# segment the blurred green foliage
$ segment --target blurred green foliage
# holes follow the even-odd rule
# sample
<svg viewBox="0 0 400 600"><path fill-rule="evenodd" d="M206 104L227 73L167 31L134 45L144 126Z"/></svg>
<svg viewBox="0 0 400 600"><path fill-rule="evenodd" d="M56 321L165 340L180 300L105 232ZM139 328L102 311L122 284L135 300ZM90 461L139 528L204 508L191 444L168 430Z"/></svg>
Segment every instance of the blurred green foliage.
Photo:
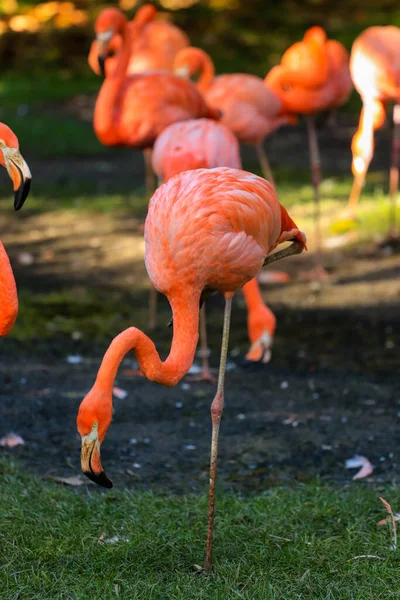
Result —
<svg viewBox="0 0 400 600"><path fill-rule="evenodd" d="M377 2L356 0L338 0L334 3L327 0L283 0L276 2L261 0L202 0L189 7L174 11L167 11L156 2L164 16L168 16L187 32L193 44L201 46L213 56L218 72L244 71L262 75L278 62L283 51L291 44L301 38L306 28L315 24L323 25L330 37L339 39L349 50L355 37L366 27L376 24L389 24L400 25L400 8L397 2L390 0ZM41 73L51 70L61 70L77 76L88 72L86 58L93 36L93 21L100 10L106 6L119 5L115 0L105 3L86 0L77 0L74 4L77 10L84 12L88 19L86 23L69 27L52 27L48 23L38 31L14 31L7 29L0 37L0 63L2 71L18 71L28 73ZM36 2L19 2L19 13L41 4ZM133 16L136 8L126 13L129 18ZM4 22L8 22L11 16L3 17Z"/></svg>

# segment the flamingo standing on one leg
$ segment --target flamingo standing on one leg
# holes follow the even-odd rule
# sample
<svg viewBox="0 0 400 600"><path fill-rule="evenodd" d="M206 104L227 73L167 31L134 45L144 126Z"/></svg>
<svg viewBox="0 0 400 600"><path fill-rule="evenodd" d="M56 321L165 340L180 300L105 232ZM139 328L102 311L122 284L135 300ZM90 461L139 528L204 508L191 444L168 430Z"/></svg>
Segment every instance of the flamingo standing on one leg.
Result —
<svg viewBox="0 0 400 600"><path fill-rule="evenodd" d="M352 169L354 176L354 181L348 207L349 212L354 216L360 194L374 152L374 131L382 126L385 120L385 103L393 101L395 105L393 114L394 126L392 152L392 162L390 172L390 187L391 209L390 227L393 234L395 229L396 194L398 186L398 167L400 146L400 28L393 26L369 27L357 37L352 46L350 62L350 70L354 85L362 99L363 105L358 129L352 140L352 152L353 156Z"/></svg>
<svg viewBox="0 0 400 600"><path fill-rule="evenodd" d="M142 373L150 380L168 386L175 386L186 373L192 364L198 340L199 309L204 291L218 291L225 295L225 308L221 355L217 392L211 406L212 426L207 544L204 571L209 572L212 566L212 549L214 514L214 500L219 430L224 402L224 386L232 297L237 290L254 277L263 266L278 259L301 252L305 247L305 238L279 202L272 185L256 175L230 168L215 168L182 172L158 188L151 200L145 224L145 261L147 270L154 286L168 297L173 313L173 339L169 356L162 362L152 340L136 327L127 328L114 339L105 354L93 386L80 405L77 420L77 427L82 439L81 466L84 473L95 482L105 487L112 486L101 465L100 448L112 419L112 388L120 363L127 352L134 350ZM268 256L278 244L289 240L293 241L291 246Z"/></svg>
<svg viewBox="0 0 400 600"><path fill-rule="evenodd" d="M14 192L14 206L15 210L19 210L22 206L29 192L31 180L31 174L28 166L19 151L19 146L18 139L9 127L0 122L0 165L6 168L10 177L13 182ZM0 337L5 336L11 331L17 317L18 311L18 301L16 285L13 273L9 259L2 243L0 241Z"/></svg>
<svg viewBox="0 0 400 600"><path fill-rule="evenodd" d="M236 168L242 168L238 141L230 129L221 123L208 119L197 119L172 124L162 132L155 142L153 150L153 169L160 181L165 182L180 172L202 168L213 168L221 166ZM246 357L249 360L268 362L271 356L271 347L276 324L276 319L272 312L263 302L257 281L253 279L242 287L248 312L248 331L251 347ZM200 329L200 336L203 364L202 373L194 379L213 382L208 362L205 317L205 305L203 305L200 315L202 321Z"/></svg>
<svg viewBox="0 0 400 600"><path fill-rule="evenodd" d="M131 54L127 70L128 74L159 69L172 71L174 58L179 50L189 45L189 38L181 29L171 23L157 20L157 9L152 5L146 4L139 8L133 20L127 25L133 28L134 34L132 41ZM109 54L105 62L105 71L108 75L116 67L117 55L122 49L122 38L114 32L109 41ZM100 39L92 42L88 58L89 65L96 74L100 75L101 71L98 62L98 44L103 42L104 34L100 34Z"/></svg>
<svg viewBox="0 0 400 600"><path fill-rule="evenodd" d="M280 65L273 68L266 77L266 82L281 99L285 113L304 114L307 120L307 124L315 204L315 220L316 258L317 264L315 272L319 277L326 275L321 264L320 201L319 187L321 180L320 157L314 119L316 113L339 106L345 102L350 94L352 89L349 67L349 55L346 49L338 42L334 40L328 40L325 31L319 27L312 27L305 33L303 41L295 43L283 54Z"/></svg>
<svg viewBox="0 0 400 600"><path fill-rule="evenodd" d="M125 17L118 9L110 8L103 11L96 20L95 27L97 38L98 62L103 73L110 43L115 35L120 37L122 41L121 49L118 54L114 69L106 76L97 99L94 114L94 130L100 142L108 146L124 146L145 149L146 179L148 191L153 192L153 175L151 171L151 149L155 139L164 128L173 122L200 117L219 118L219 111L208 107L195 85L167 71L155 71L126 75L131 55L131 46L137 30L141 31L142 25L136 18L129 26Z"/></svg>
<svg viewBox="0 0 400 600"><path fill-rule="evenodd" d="M274 186L274 180L267 156L263 147L263 140L282 125L294 122L294 117L283 115L283 107L278 95L274 93L262 79L257 76L239 73L222 75L215 77L215 70L212 60L203 50L193 47L188 47L180 51L176 56L174 64L174 71L182 76L191 77L200 71L200 76L197 82L198 89L203 93L206 100L209 105L222 111L221 122L231 129L237 137L240 143L255 145L263 174Z"/></svg>

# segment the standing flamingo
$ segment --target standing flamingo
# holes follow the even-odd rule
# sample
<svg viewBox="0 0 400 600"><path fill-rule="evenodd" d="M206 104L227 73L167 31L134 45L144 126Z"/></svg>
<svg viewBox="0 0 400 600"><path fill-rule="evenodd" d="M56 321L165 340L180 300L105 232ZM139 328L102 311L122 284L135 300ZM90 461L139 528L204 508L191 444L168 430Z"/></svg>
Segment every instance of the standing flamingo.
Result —
<svg viewBox="0 0 400 600"><path fill-rule="evenodd" d="M352 169L354 176L354 181L348 207L349 211L353 217L374 150L374 131L382 126L385 120L385 103L392 101L396 104L393 113L394 127L390 175L391 227L393 234L395 227L396 196L398 185L398 168L400 143L400 28L393 26L369 27L357 37L353 44L351 52L350 67L353 82L362 99L363 105L358 129L352 140L352 152L353 156Z"/></svg>
<svg viewBox="0 0 400 600"><path fill-rule="evenodd" d="M153 169L159 179L164 182L180 172L202 168L213 168L221 166L236 168L241 168L241 164L238 141L230 129L221 123L208 119L197 119L173 124L166 128L156 140L153 150ZM246 357L248 360L268 362L271 355L271 347L276 324L276 319L273 313L264 303L255 277L242 287L248 312L248 331L251 347ZM213 382L208 362L205 317L205 303L201 311L200 339L202 348L203 367L201 375L197 379Z"/></svg>
<svg viewBox="0 0 400 600"><path fill-rule="evenodd" d="M173 339L169 356L162 362L153 342L141 331L134 327L126 329L114 339L105 354L94 384L80 405L77 420L77 427L82 440L81 465L83 472L95 482L105 487L112 486L101 465L100 448L112 419L112 388L120 363L127 352L134 350L142 373L152 381L172 387L186 374L192 363L198 340L199 307L204 292L217 291L225 295L225 308L221 355L217 392L211 406L212 430L207 544L204 571L209 572L212 565L212 548L214 513L214 500L219 430L224 402L224 386L232 297L237 290L254 277L263 266L278 259L301 252L305 247L305 238L279 202L272 185L256 175L230 168L214 168L182 172L158 188L151 200L145 224L145 264L153 285L169 299L173 315ZM294 241L291 246L268 256L277 245L288 240Z"/></svg>
<svg viewBox="0 0 400 600"><path fill-rule="evenodd" d="M266 137L283 125L293 122L293 117L282 115L283 107L278 95L274 93L262 79L257 76L239 73L222 75L215 77L215 70L212 60L203 50L193 47L188 47L180 51L175 58L174 67L175 72L183 76L191 77L200 71L200 76L197 82L198 89L203 93L206 100L209 105L222 111L221 122L231 129L241 143L255 145L263 174L274 186L274 180L267 156L263 147L263 142Z"/></svg>
<svg viewBox="0 0 400 600"><path fill-rule="evenodd" d="M158 69L172 71L174 58L179 50L189 45L189 39L183 31L171 23L155 20L157 16L157 9L152 5L146 4L139 8L132 22L128 23L128 27L132 27L134 32L132 42L130 59L127 70L128 74ZM122 39L117 33L113 32L109 40L108 51L111 56L107 55L105 63L105 70L108 75L116 67L117 55L122 49ZM92 42L88 58L89 65L96 74L100 75L101 71L98 62L99 48L104 42L104 32L99 34L99 38ZM106 31L106 36L110 34Z"/></svg>
<svg viewBox="0 0 400 600"><path fill-rule="evenodd" d="M28 166L19 151L19 145L17 137L7 125L0 123L0 164L7 169L9 175L13 183L14 191L14 206L15 210L19 210L22 206L29 192L31 180L31 174ZM18 311L18 301L16 285L13 273L9 259L2 243L0 241L0 337L5 336L11 331L17 317Z"/></svg>
<svg viewBox="0 0 400 600"><path fill-rule="evenodd" d="M349 67L349 56L347 50L338 42L334 40L328 40L325 31L319 27L312 27L305 33L303 41L295 43L283 54L280 65L273 68L266 77L266 82L281 100L285 113L302 114L306 115L315 205L315 223L316 251L317 266L315 271L318 276L326 275L321 266L320 248L321 244L320 221L320 199L319 188L321 180L320 157L314 119L316 113L337 107L344 103L350 94L352 89Z"/></svg>
<svg viewBox="0 0 400 600"><path fill-rule="evenodd" d="M151 148L156 138L164 128L173 122L202 117L219 118L219 111L209 108L194 84L166 71L157 71L127 75L131 45L136 29L142 26L134 21L129 28L126 18L118 9L110 8L103 11L96 20L95 27L97 35L98 62L103 71L110 41L115 34L122 38L122 48L118 55L114 70L106 76L97 99L94 114L94 129L97 137L102 144L109 146L124 146L145 149L146 179L148 191L153 189L153 174L151 170Z"/></svg>

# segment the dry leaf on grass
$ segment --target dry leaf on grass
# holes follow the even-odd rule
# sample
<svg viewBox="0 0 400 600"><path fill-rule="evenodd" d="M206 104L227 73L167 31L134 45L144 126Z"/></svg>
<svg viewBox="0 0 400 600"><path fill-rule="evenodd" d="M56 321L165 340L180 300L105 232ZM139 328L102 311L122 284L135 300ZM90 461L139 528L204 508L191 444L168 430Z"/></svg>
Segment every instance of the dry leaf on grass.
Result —
<svg viewBox="0 0 400 600"><path fill-rule="evenodd" d="M346 469L359 468L361 469L353 476L353 480L367 477L372 474L374 468L368 459L364 456L354 456L353 458L346 460L345 465Z"/></svg>
<svg viewBox="0 0 400 600"><path fill-rule="evenodd" d="M85 480L79 476L73 476L69 477L52 477L51 479L58 483L61 483L67 485L76 487L79 486L84 485L90 482Z"/></svg>
<svg viewBox="0 0 400 600"><path fill-rule="evenodd" d="M13 433L9 433L4 436L0 439L0 446L3 447L7 447L12 448L18 445L24 445L25 443L24 439L18 434Z"/></svg>

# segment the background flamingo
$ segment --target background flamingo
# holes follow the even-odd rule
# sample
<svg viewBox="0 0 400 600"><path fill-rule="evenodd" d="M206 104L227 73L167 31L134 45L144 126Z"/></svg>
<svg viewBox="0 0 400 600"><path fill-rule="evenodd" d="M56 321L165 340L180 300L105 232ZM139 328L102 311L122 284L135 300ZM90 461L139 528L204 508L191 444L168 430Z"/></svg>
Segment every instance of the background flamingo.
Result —
<svg viewBox="0 0 400 600"><path fill-rule="evenodd" d="M266 82L280 98L283 106L284 113L302 114L306 115L315 205L315 231L317 254L317 267L315 272L319 276L323 276L324 272L321 266L320 249L321 244L320 225L320 200L319 187L321 179L320 157L314 119L316 113L339 106L345 102L350 94L352 89L349 67L349 55L345 48L338 42L334 40L328 40L325 31L319 27L312 27L305 33L303 41L295 43L283 54L280 65L273 68L266 78Z"/></svg>
<svg viewBox="0 0 400 600"><path fill-rule="evenodd" d="M353 216L356 209L361 191L374 151L374 131L382 126L385 120L385 103L391 101L395 102L393 115L394 123L394 128L392 150L392 160L390 173L391 223L392 233L395 228L396 195L398 186L398 171L400 136L400 70L400 28L392 26L370 27L357 37L352 46L350 65L351 74L355 87L359 93L363 103L358 130L352 139L352 152L353 156L352 169L354 176L354 182L350 197L348 209Z"/></svg>
<svg viewBox="0 0 400 600"><path fill-rule="evenodd" d="M133 20L127 25L133 29L134 34L132 39L131 52L127 73L129 74L157 69L172 71L175 56L180 49L189 45L189 39L183 31L171 23L164 21L156 20L158 13L154 5L146 4L139 8ZM113 32L109 40L108 50L110 55L107 56L105 63L105 73L110 74L117 64L117 55L121 51L123 41L120 35ZM100 38L92 42L88 58L89 65L96 74L100 75L101 71L98 61L99 50L97 46L102 45L104 38L104 33L100 33ZM104 18L102 11L98 16Z"/></svg>
<svg viewBox="0 0 400 600"><path fill-rule="evenodd" d="M131 40L134 35L136 24L128 28L126 19L118 9L107 9L97 18L95 26L98 39L99 63L104 66L109 42L113 34L120 35L123 41L122 49L118 56L118 60L114 71L105 78L97 99L94 114L94 129L99 141L105 145L113 146L118 145L146 149L146 179L148 191L153 189L153 175L151 169L151 148L157 136L169 125L174 122L200 117L219 118L219 111L208 107L195 85L171 73L161 71L130 75L126 75L130 57Z"/></svg>
<svg viewBox="0 0 400 600"><path fill-rule="evenodd" d="M237 289L256 276L257 272L267 263L302 251L305 246L305 238L279 202L271 184L259 177L241 170L225 168L184 171L160 187L151 199L145 225L145 262L152 284L167 296L173 312L174 333L169 357L162 362L152 341L141 331L134 327L125 330L114 339L104 357L94 385L80 405L77 421L78 430L82 438L81 462L82 470L90 479L105 487L112 486L101 465L100 448L112 418L112 387L119 366L126 352L134 350L142 373L151 380L172 387L186 374L192 363L198 339L199 308L204 290L222 292L225 297L225 308L220 367L217 392L211 406L212 426L208 528L204 571L210 571L212 564L212 548L214 513L214 501L219 429L224 402L224 381L228 342L232 297ZM267 257L280 242L293 240L292 246Z"/></svg>
<svg viewBox="0 0 400 600"><path fill-rule="evenodd" d="M7 169L9 176L13 182L14 192L14 206L15 210L19 210L22 206L30 190L31 174L28 166L19 151L19 146L18 139L9 127L0 122L0 164ZM10 332L15 322L18 312L18 301L16 285L10 262L6 252L2 243L0 241L0 336L5 336Z"/></svg>
<svg viewBox="0 0 400 600"><path fill-rule="evenodd" d="M238 141L233 133L224 124L207 119L197 119L189 121L172 124L157 138L153 151L153 168L159 179L165 182L175 175L183 171L201 168L211 168L222 166L237 168L242 168L241 164ZM276 319L273 313L264 303L256 279L253 279L242 287L248 312L248 331L251 347L246 357L249 360L268 362L271 356L271 347L276 324ZM199 316L201 320L200 335L203 363L202 373L197 379L212 381L211 373L209 369L205 319L205 303Z"/></svg>
<svg viewBox="0 0 400 600"><path fill-rule="evenodd" d="M226 74L215 77L215 69L211 58L200 48L189 47L180 51L175 60L174 65L175 72L190 78L200 71L200 76L196 84L198 88L204 95L208 104L213 107L220 109L222 113L221 122L231 129L241 143L250 144L256 147L257 152L264 177L274 184L272 172L263 145L263 140L282 125L293 122L293 118L282 114L283 106L279 98L266 84L262 79L254 75L242 74Z"/></svg>

